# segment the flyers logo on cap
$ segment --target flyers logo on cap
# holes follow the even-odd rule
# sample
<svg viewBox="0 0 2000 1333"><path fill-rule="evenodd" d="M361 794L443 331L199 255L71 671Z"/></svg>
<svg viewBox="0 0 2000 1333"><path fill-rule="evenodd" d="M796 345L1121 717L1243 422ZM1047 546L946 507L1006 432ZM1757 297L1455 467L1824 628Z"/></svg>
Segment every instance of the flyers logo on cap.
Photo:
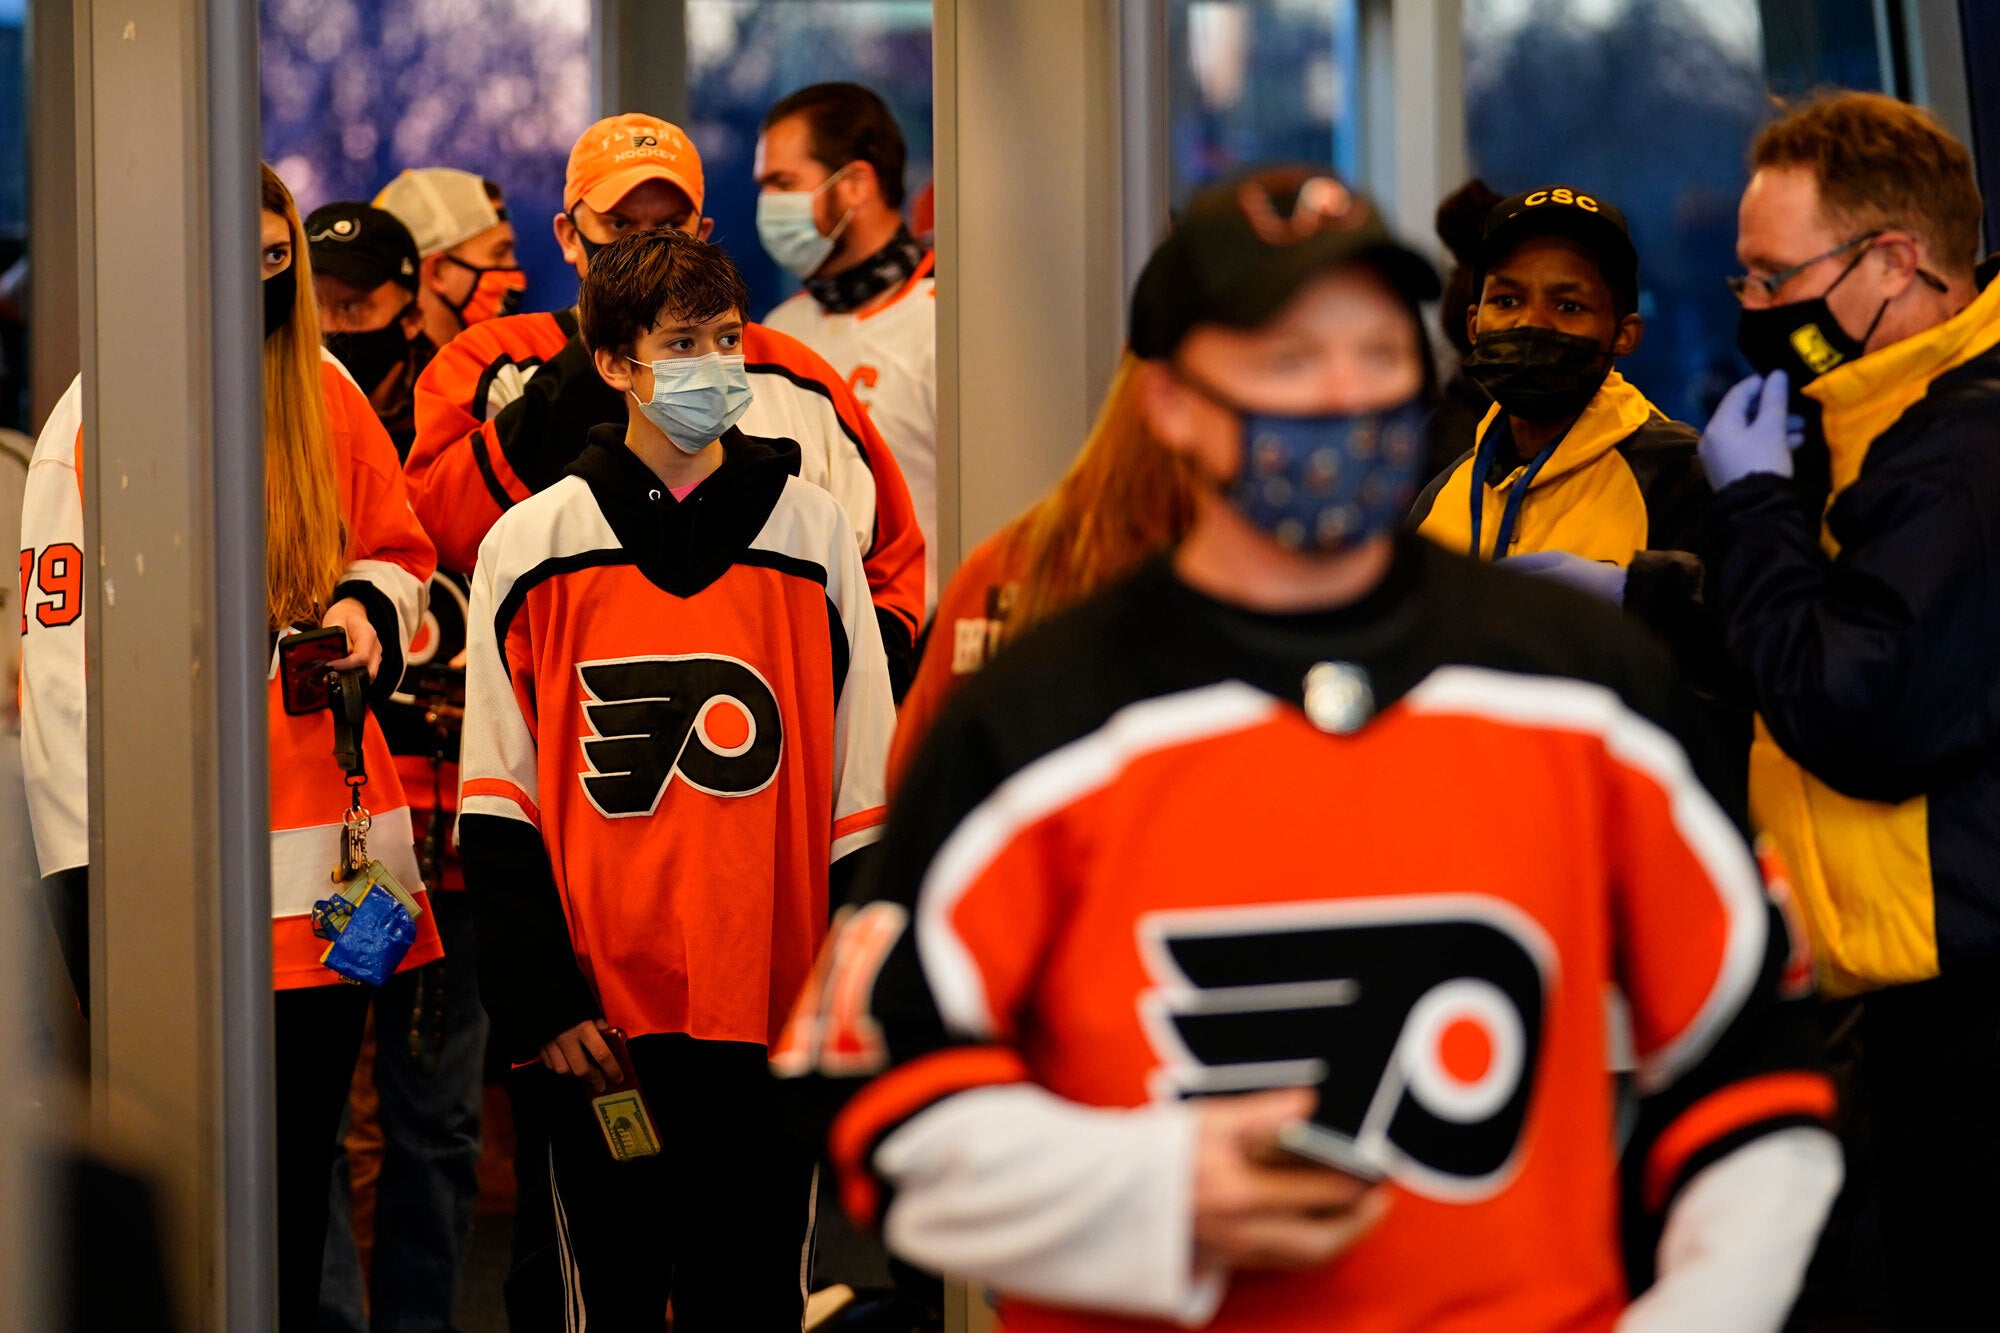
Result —
<svg viewBox="0 0 2000 1333"><path fill-rule="evenodd" d="M1239 204L1257 236L1268 245L1279 246L1299 243L1325 230L1353 231L1367 220L1367 205L1332 177L1310 177L1299 185L1289 217L1281 217L1265 185L1255 180L1244 183L1238 191Z"/></svg>
<svg viewBox="0 0 2000 1333"><path fill-rule="evenodd" d="M648 129L621 129L606 136L601 145L603 150L610 153L613 163L644 157L660 158L671 162L678 157L677 147L668 145L656 132ZM614 146L624 145L613 152Z"/></svg>
<svg viewBox="0 0 2000 1333"><path fill-rule="evenodd" d="M1140 999L1140 1019L1161 1063L1150 1077L1150 1093L1161 1100L1291 1085L1317 1084L1320 1101L1307 1132L1415 1192L1440 1201L1473 1202L1506 1188L1519 1156L1544 1040L1544 1011L1555 964L1553 947L1538 924L1510 904L1472 894L1156 912L1140 919L1138 944L1154 987Z"/></svg>
<svg viewBox="0 0 2000 1333"><path fill-rule="evenodd" d="M333 240L343 241L353 239L358 233L358 224L354 219L343 217L335 220L319 231L308 235L307 239L311 243L316 243Z"/></svg>

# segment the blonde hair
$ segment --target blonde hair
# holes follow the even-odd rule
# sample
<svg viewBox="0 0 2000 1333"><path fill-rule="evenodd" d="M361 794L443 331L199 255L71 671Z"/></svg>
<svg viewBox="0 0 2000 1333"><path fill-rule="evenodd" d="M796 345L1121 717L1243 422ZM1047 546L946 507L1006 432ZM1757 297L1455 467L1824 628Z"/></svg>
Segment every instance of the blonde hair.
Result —
<svg viewBox="0 0 2000 1333"><path fill-rule="evenodd" d="M1098 416L1083 447L1057 486L1016 522L1023 575L1006 631L1010 636L1084 598L1179 539L1193 523L1196 480L1191 466L1178 454L1161 446L1146 429L1138 385L1138 360L1128 350L1117 367Z"/></svg>
<svg viewBox="0 0 2000 1333"><path fill-rule="evenodd" d="M265 440L266 555L267 612L272 629L319 620L346 567L347 526L341 511L331 428L324 396L320 334L308 249L296 205L280 178L266 165L262 167L262 209L284 218L291 241L295 290L292 309L284 324L265 339L263 357Z"/></svg>

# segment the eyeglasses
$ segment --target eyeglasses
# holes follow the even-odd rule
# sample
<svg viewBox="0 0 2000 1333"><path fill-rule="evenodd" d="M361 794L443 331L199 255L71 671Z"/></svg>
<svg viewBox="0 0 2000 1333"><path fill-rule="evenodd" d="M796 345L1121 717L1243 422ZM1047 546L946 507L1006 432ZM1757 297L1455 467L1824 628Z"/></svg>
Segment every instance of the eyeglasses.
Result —
<svg viewBox="0 0 2000 1333"><path fill-rule="evenodd" d="M1751 289L1761 290L1767 299L1775 300L1780 289L1793 278L1815 264L1870 244L1889 233L1877 229L1854 238L1825 252L1769 275L1733 275L1725 279L1730 290L1740 302ZM1947 285L1942 279L1919 267L1915 273L1924 283L1940 293L1948 291Z"/></svg>
<svg viewBox="0 0 2000 1333"><path fill-rule="evenodd" d="M1726 281L1732 294L1740 301L1753 288L1761 290L1766 297L1774 299L1781 288L1793 278L1814 265L1870 243L1879 238L1884 232L1877 230L1858 236L1827 251L1769 275L1731 275Z"/></svg>

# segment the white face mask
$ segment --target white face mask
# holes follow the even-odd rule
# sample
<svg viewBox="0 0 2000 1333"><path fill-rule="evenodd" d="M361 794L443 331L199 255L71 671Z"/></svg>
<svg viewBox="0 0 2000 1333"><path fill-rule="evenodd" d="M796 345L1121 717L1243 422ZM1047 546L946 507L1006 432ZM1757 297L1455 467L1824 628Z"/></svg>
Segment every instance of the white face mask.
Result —
<svg viewBox="0 0 2000 1333"><path fill-rule="evenodd" d="M851 207L842 217L830 235L821 235L814 219L814 200L850 168L843 166L814 190L768 192L758 195L756 225L760 240L773 259L799 279L811 277L827 261L853 215Z"/></svg>
<svg viewBox="0 0 2000 1333"><path fill-rule="evenodd" d="M740 420L753 398L743 356L712 353L697 357L669 359L647 363L628 357L634 365L648 365L653 374L652 398L648 401L632 395L647 419L687 455L697 454Z"/></svg>

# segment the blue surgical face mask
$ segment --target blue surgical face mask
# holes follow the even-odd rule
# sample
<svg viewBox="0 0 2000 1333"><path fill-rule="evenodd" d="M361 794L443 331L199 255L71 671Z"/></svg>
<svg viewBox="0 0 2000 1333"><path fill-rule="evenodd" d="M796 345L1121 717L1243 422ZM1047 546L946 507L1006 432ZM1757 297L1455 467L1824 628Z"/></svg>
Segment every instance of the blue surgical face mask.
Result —
<svg viewBox="0 0 2000 1333"><path fill-rule="evenodd" d="M693 456L738 422L750 404L752 395L743 356L711 353L697 357L643 362L627 357L636 365L649 365L654 377L651 401L635 398L647 419L685 453Z"/></svg>
<svg viewBox="0 0 2000 1333"><path fill-rule="evenodd" d="M1241 515L1286 549L1309 554L1331 554L1398 527L1408 515L1423 455L1429 411L1418 398L1379 412L1296 416L1254 412L1220 398L1212 390L1181 377L1200 393L1237 414L1242 425L1243 457L1238 474L1222 491Z"/></svg>
<svg viewBox="0 0 2000 1333"><path fill-rule="evenodd" d="M851 219L851 208L841 219L829 236L820 234L814 216L816 198L849 169L843 166L814 190L764 192L757 197L756 227L762 244L777 263L800 279L812 276L827 261Z"/></svg>

